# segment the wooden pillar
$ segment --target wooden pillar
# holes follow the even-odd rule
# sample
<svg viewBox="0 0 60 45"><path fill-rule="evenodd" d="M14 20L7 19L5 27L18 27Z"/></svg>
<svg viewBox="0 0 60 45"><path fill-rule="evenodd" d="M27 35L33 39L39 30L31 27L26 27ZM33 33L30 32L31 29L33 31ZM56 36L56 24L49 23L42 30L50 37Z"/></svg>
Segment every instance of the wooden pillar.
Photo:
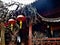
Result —
<svg viewBox="0 0 60 45"><path fill-rule="evenodd" d="M1 30L1 44L4 45L5 45L5 36L4 35L5 31L3 30Z"/></svg>
<svg viewBox="0 0 60 45"><path fill-rule="evenodd" d="M1 22L0 24L0 45L1 45Z"/></svg>
<svg viewBox="0 0 60 45"><path fill-rule="evenodd" d="M28 45L32 45L32 23L30 23L29 28L29 38Z"/></svg>
<svg viewBox="0 0 60 45"><path fill-rule="evenodd" d="M5 32L4 23L2 21L1 23L1 45L5 45L5 34L4 36Z"/></svg>

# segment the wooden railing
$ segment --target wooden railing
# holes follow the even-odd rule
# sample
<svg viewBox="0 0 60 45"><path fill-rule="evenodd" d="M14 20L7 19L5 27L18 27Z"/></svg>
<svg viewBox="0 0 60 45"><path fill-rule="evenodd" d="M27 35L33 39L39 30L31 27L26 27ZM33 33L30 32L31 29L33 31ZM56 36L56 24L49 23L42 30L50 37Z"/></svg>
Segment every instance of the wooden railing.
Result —
<svg viewBox="0 0 60 45"><path fill-rule="evenodd" d="M32 40L32 45L60 45L60 38L45 38L39 39L41 38L37 38Z"/></svg>

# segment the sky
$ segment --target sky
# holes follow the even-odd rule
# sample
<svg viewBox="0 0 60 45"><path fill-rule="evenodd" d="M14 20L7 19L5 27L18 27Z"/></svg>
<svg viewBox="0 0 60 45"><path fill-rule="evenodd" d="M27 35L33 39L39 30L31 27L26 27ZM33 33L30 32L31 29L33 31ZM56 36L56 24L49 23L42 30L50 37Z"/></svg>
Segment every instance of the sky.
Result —
<svg viewBox="0 0 60 45"><path fill-rule="evenodd" d="M17 2L21 3L25 5L31 4L32 3L36 1L37 0L1 0L5 3L9 3L10 1L10 3L14 1Z"/></svg>
<svg viewBox="0 0 60 45"><path fill-rule="evenodd" d="M4 2L4 3L8 3L6 4L10 3L10 4L14 2L12 1L16 2L20 2L18 3L24 4L22 6L28 5L38 0L0 0ZM13 5L13 6L7 8L10 10L15 10L17 7L17 5ZM13 9L13 7L14 7L14 8Z"/></svg>

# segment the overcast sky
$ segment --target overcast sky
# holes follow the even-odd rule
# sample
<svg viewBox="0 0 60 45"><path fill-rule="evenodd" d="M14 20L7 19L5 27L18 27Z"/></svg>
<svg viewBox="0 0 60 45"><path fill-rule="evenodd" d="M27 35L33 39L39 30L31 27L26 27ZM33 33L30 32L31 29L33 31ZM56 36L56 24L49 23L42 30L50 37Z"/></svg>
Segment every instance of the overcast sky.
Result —
<svg viewBox="0 0 60 45"><path fill-rule="evenodd" d="M32 4L30 3L32 3L38 0L0 0L3 1L5 3L12 3L13 1L18 2L24 5L21 6ZM12 6L7 8L10 10L15 10L17 6L15 5ZM13 9L13 7L14 7L14 8Z"/></svg>
<svg viewBox="0 0 60 45"><path fill-rule="evenodd" d="M20 3L25 4L27 4L25 5L30 4L36 1L36 0L2 0L3 2L8 3L10 2L11 4L11 1L19 2Z"/></svg>

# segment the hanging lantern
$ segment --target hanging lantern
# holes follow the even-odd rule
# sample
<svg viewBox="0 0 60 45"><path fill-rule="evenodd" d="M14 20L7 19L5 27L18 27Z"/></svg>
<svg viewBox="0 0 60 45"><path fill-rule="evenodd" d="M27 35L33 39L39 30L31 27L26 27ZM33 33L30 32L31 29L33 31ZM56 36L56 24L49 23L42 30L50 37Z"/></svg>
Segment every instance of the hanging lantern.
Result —
<svg viewBox="0 0 60 45"><path fill-rule="evenodd" d="M18 14L17 19L20 23L20 29L22 29L22 21L23 23L26 19L25 16L21 15L19 15Z"/></svg>
<svg viewBox="0 0 60 45"><path fill-rule="evenodd" d="M13 25L17 22L13 19L9 19L8 22L9 25L10 23L11 27L11 32L13 29Z"/></svg>

